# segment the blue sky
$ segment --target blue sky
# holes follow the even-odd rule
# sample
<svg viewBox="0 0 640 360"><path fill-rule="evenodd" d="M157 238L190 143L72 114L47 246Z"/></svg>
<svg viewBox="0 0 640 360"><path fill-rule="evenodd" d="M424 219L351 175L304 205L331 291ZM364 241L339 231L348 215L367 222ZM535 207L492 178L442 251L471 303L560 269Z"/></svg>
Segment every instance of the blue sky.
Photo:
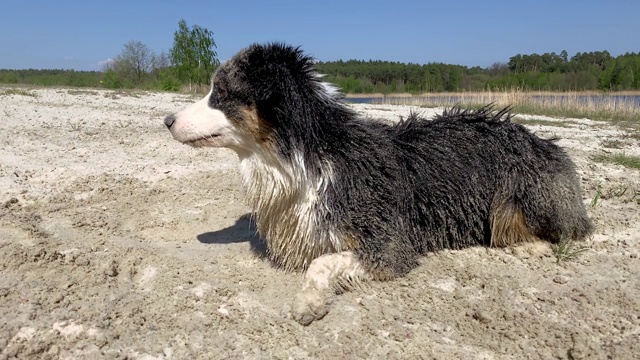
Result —
<svg viewBox="0 0 640 360"><path fill-rule="evenodd" d="M506 62L514 54L523 54L567 51L570 57L577 52L607 50L613 55L640 50L640 0L571 0L503 1L499 0L381 1L333 1L298 1L256 0L205 1L195 0L174 1L118 0L79 1L3 0L0 12L0 68L59 68L83 70L100 70L101 62L120 53L125 42L140 40L157 52L170 49L178 21L184 17L189 25L197 24L213 31L220 60L225 61L241 48L254 42L279 41L299 45L320 60L374 59L418 63L437 62L486 67L495 62Z"/></svg>

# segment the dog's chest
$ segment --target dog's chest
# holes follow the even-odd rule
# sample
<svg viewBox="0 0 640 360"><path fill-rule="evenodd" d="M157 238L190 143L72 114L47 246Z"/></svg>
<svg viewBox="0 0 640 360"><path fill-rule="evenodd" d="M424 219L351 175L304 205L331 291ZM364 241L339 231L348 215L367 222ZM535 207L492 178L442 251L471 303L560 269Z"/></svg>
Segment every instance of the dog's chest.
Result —
<svg viewBox="0 0 640 360"><path fill-rule="evenodd" d="M241 169L246 196L250 206L255 210L259 234L266 240L270 258L289 270L306 268L312 260L321 255L343 250L343 240L338 230L330 224L322 224L323 212L327 211L323 197L327 179L310 178L302 169L288 169L280 164L275 164L257 159L247 159L241 162Z"/></svg>

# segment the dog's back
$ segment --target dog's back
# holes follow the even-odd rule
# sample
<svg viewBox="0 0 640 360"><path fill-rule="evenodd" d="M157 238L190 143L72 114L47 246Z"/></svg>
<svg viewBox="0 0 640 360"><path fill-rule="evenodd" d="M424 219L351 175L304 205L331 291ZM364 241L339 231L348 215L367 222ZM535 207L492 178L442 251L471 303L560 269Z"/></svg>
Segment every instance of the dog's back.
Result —
<svg viewBox="0 0 640 360"><path fill-rule="evenodd" d="M542 240L557 242L563 239L581 240L592 232L593 226L586 213L574 164L562 149L550 140L542 139L530 133L524 126L512 123L506 111L494 112L488 107L474 111L450 110L430 122L414 114L398 124L378 132L389 136L393 145L384 151L392 154L393 161L385 160L392 167L386 168L393 176L385 175L364 187L358 187L358 191L367 193L360 198L379 198L367 192L393 189L383 201L389 206L397 209L355 216L369 227L362 241L361 256L372 261L382 253L398 274L408 271L414 264L414 254L406 248L409 243L417 255L446 248L457 249L475 245L508 246L523 242ZM387 180L395 184L375 186ZM371 207L360 209L365 211L377 208ZM377 237L374 229L381 229Z"/></svg>

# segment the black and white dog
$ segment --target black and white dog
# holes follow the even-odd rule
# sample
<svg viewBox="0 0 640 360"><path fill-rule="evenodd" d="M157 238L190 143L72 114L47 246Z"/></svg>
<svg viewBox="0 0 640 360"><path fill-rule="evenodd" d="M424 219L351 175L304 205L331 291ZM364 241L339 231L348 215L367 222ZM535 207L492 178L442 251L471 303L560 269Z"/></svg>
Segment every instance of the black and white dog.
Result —
<svg viewBox="0 0 640 360"><path fill-rule="evenodd" d="M295 47L275 43L247 47L221 66L213 76L211 92L202 100L165 119L165 123L176 140L195 147L227 147L238 153L246 197L255 212L258 231L265 240L270 258L285 269L307 269L303 288L293 301L292 316L304 325L327 314L331 290L366 279L385 280L404 275L418 265L419 255L442 249L458 249L475 245L504 246L540 240L555 242L565 239L582 240L591 233L593 227L584 207L574 165L565 152L551 141L538 138L522 126L511 122L506 110L495 112L489 107L474 111L450 110L432 120L426 120L414 114L394 125L363 119L339 100L335 88L323 82L313 66L313 59Z"/></svg>

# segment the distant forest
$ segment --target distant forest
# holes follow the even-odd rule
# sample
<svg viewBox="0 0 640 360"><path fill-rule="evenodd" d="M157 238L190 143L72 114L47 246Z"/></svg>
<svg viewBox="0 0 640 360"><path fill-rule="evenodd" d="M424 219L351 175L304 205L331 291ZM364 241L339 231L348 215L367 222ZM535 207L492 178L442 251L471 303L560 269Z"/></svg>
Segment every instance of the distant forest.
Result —
<svg viewBox="0 0 640 360"><path fill-rule="evenodd" d="M607 91L640 90L640 53L628 53L615 57L604 51L578 53L570 58L565 50L559 54L553 53L523 55L519 54L512 57L505 63L496 63L487 68L462 66L439 63L418 64L371 60L367 61L357 60L321 62L316 63L318 71L327 75L325 79L336 84L346 93L395 93L458 92L462 91L509 90L516 88L523 90L558 91L573 91L596 90ZM49 70L0 70L0 83L9 84L24 84L47 86L104 87L105 72L95 71ZM171 90L162 86L162 77L171 67L148 71L144 81L122 87ZM110 81L108 87L114 88Z"/></svg>
<svg viewBox="0 0 640 360"><path fill-rule="evenodd" d="M526 90L555 91L573 91L596 90L609 91L640 90L640 53L628 53L613 58L608 51L578 53L569 59L566 50L559 54L553 53L523 55L519 54L511 57L507 63L496 63L487 68L462 66L438 63L417 64L382 61L363 61L357 60L326 62L316 63L320 72L327 75L326 79L340 86L345 93L403 93L450 92L519 89Z"/></svg>
<svg viewBox="0 0 640 360"><path fill-rule="evenodd" d="M60 86L83 87L101 87L100 82L104 76L104 72L92 71L82 71L55 69L47 70L28 69L24 70L14 70L0 69L0 84L22 84L42 86Z"/></svg>

